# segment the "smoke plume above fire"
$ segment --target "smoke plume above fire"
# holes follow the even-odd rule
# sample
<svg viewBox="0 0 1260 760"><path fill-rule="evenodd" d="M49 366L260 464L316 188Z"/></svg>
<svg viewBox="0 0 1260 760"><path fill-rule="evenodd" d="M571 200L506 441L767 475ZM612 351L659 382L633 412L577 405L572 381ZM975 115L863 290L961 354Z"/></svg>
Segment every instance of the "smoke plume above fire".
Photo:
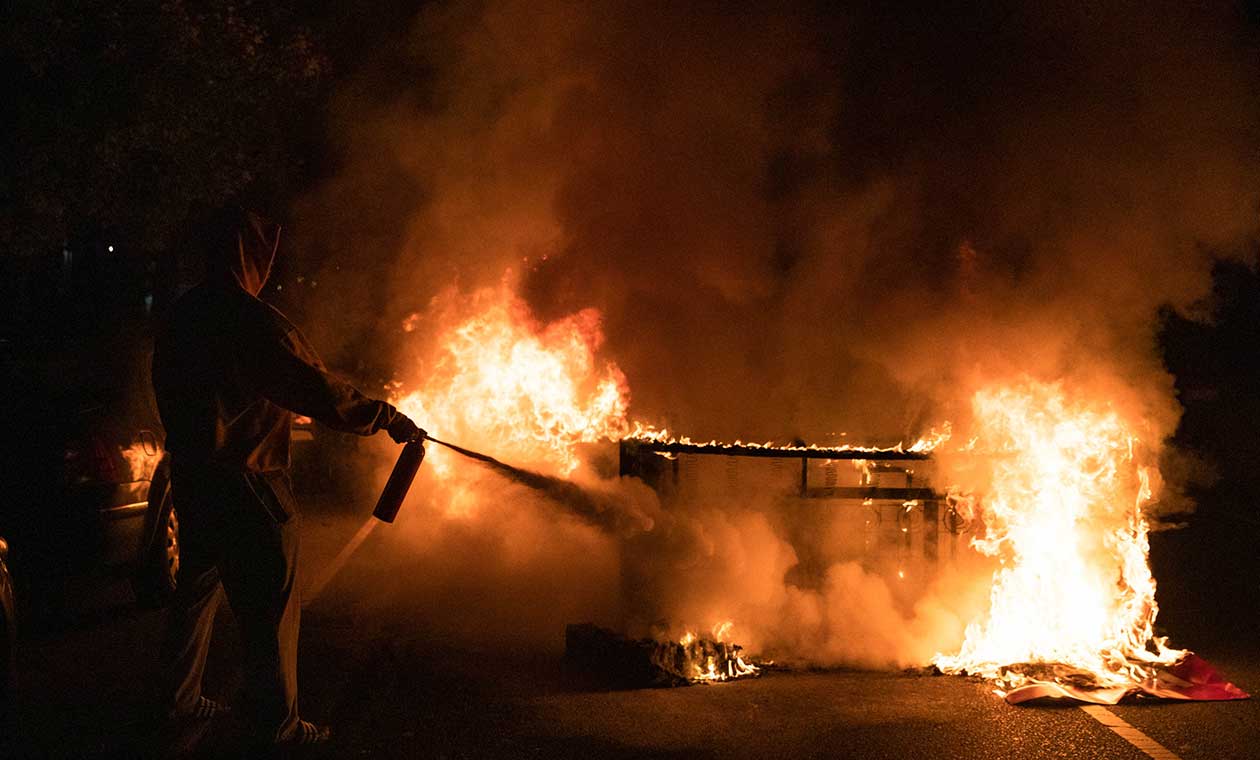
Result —
<svg viewBox="0 0 1260 760"><path fill-rule="evenodd" d="M1174 429L1180 412L1153 342L1158 307L1190 308L1206 292L1212 255L1234 255L1255 244L1260 200L1260 59L1231 8L1131 5L1075 8L1043 5L952 13L786 5L458 2L430 4L405 37L347 81L331 116L344 159L340 171L297 208L298 251L329 262L323 280L340 282L309 317L318 342L351 356L365 344L386 347L419 422L509 461L605 489L610 510L627 509L645 529L616 538L482 472L457 478L428 509L443 520L423 528L432 575L459 578L546 630L581 617L615 619L632 606L645 617L708 626L728 617L747 643L863 665L922 664L940 648L960 645L965 625L987 601L989 564L932 580L914 600L860 567L836 536L837 561L809 588L785 580L800 559L787 518L768 503L702 504L667 515L646 488L582 460L579 451L639 420L704 438L833 442L837 433L878 444L912 441L946 419L969 431L975 394L997 383L1060 383L1115 410L1155 450ZM561 368L575 383L562 405L581 420L551 412L504 437L500 425L521 397L440 395L442 344L478 310L477 301L511 315L524 343L577 360ZM468 544L513 560L469 571ZM512 388L536 398L539 387L486 376L484 388ZM541 582L492 591L526 567ZM573 562L591 570L579 579L561 569Z"/></svg>

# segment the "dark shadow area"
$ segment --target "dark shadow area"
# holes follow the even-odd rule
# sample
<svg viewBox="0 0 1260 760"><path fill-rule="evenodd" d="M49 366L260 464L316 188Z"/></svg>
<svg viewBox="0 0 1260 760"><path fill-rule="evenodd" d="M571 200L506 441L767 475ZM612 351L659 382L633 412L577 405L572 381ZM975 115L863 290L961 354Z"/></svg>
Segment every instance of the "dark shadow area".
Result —
<svg viewBox="0 0 1260 760"><path fill-rule="evenodd" d="M1159 584L1160 632L1173 635L1172 644L1210 653L1214 649L1228 652L1253 640L1260 613L1260 517L1257 507L1260 484L1260 434L1260 281L1253 262L1219 261L1213 269L1213 292L1206 307L1210 319L1200 322L1168 310L1162 312L1159 339L1167 369L1174 374L1184 415L1172 443L1191 457L1194 477L1186 489L1195 506L1183 529L1157 532L1151 536L1151 563Z"/></svg>

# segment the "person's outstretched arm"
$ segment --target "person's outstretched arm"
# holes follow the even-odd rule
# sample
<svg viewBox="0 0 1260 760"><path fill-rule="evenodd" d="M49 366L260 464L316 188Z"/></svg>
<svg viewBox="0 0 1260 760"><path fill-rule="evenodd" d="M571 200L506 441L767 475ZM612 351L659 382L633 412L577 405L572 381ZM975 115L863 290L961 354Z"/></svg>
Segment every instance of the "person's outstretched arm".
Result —
<svg viewBox="0 0 1260 760"><path fill-rule="evenodd" d="M329 371L300 331L275 312L276 322L259 331L258 339L241 348L250 354L242 358L251 378L264 397L281 407L309 417L336 430L368 436L384 428L397 443L414 439L422 432L409 418L387 402L367 397L347 382Z"/></svg>

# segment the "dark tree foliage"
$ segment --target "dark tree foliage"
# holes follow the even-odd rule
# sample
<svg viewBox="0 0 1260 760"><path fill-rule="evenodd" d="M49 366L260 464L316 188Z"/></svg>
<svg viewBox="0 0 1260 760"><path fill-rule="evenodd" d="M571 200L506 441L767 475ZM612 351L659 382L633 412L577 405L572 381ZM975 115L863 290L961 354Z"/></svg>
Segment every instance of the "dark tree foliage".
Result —
<svg viewBox="0 0 1260 760"><path fill-rule="evenodd" d="M1162 314L1159 336L1166 366L1173 373L1184 413L1173 441L1178 449L1194 453L1213 473L1189 486L1188 493L1196 505L1187 530L1152 534L1152 565L1159 582L1160 616L1169 631L1197 629L1196 645L1211 646L1214 640L1237 641L1253 635L1260 615L1260 555L1256 550L1260 534L1260 514L1255 496L1260 489L1260 436L1256 433L1260 414L1260 275L1254 255L1249 263L1223 259L1214 266L1212 294L1206 304L1206 319L1190 319L1168 308Z"/></svg>
<svg viewBox="0 0 1260 760"><path fill-rule="evenodd" d="M22 1L7 13L2 32L8 148L0 162L0 255L19 256L57 251L64 242L109 235L134 251L161 252L170 246L192 212L243 194L274 202L290 193L300 177L302 155L312 139L312 116L327 62L308 27L290 10L257 0L46 0Z"/></svg>
<svg viewBox="0 0 1260 760"><path fill-rule="evenodd" d="M1257 433L1257 422L1260 418L1260 274L1253 264L1223 259L1214 266L1212 296L1208 305L1210 318L1202 322L1189 319L1167 309L1162 315L1160 337L1166 366L1175 376L1179 398L1185 410L1175 443L1204 454L1220 471L1222 486L1237 488L1251 495L1260 485L1260 472L1255 465L1260 459L1260 437ZM1200 511L1213 511L1214 501L1200 499Z"/></svg>

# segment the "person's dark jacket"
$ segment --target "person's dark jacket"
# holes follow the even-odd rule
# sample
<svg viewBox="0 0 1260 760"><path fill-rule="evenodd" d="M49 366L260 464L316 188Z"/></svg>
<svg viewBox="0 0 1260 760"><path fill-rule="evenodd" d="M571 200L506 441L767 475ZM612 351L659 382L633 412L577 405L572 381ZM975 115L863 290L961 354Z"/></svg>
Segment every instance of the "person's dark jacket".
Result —
<svg viewBox="0 0 1260 760"><path fill-rule="evenodd" d="M254 214L241 213L232 235L214 245L220 255L211 258L208 278L176 301L156 342L152 370L154 388L167 437L166 446L180 465L210 465L252 472L271 472L289 467L290 429L294 411L338 430L367 436L388 427L402 415L390 404L367 397L328 371L304 337L279 311L256 298L269 275L280 231Z"/></svg>

